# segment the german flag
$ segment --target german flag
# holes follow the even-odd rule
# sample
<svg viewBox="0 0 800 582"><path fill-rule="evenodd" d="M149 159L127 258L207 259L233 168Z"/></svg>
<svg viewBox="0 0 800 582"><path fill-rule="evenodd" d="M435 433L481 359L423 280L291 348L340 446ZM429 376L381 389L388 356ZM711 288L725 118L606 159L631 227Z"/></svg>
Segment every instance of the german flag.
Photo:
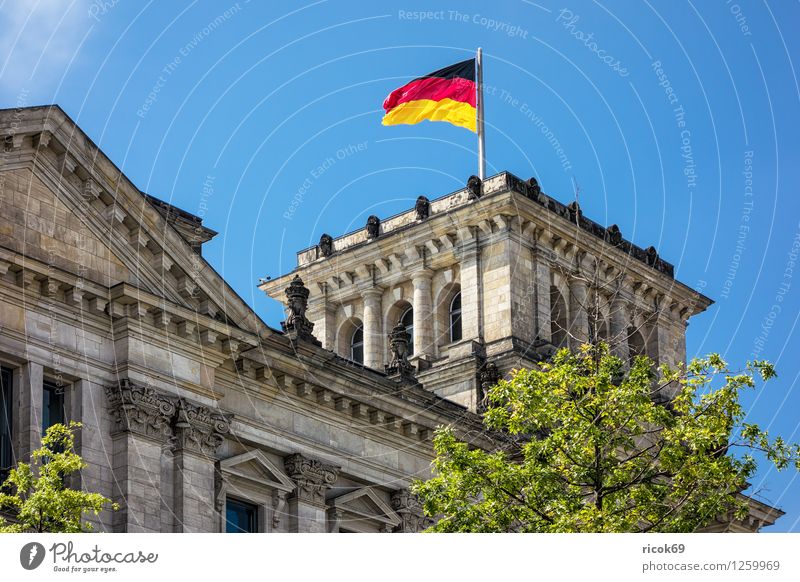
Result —
<svg viewBox="0 0 800 582"><path fill-rule="evenodd" d="M476 62L474 58L447 67L416 79L391 92L383 104L385 114L382 121L383 125L416 124L424 120L435 121L444 121L476 132Z"/></svg>

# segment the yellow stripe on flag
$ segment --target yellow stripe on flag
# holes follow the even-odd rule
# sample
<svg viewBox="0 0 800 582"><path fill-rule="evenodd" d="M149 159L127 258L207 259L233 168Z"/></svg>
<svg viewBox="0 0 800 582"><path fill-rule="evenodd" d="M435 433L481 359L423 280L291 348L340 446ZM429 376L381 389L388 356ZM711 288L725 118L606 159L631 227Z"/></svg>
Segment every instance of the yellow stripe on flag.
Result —
<svg viewBox="0 0 800 582"><path fill-rule="evenodd" d="M438 101L423 99L403 103L395 107L383 117L382 125L416 124L424 120L435 121L445 121L457 126L464 127L476 133L476 109L468 103L447 99L443 99Z"/></svg>

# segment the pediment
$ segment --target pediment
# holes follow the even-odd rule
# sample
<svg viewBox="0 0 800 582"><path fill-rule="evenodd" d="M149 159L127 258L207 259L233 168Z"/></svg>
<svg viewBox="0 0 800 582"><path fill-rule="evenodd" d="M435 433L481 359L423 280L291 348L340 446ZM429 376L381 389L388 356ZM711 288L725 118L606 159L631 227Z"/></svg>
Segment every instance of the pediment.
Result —
<svg viewBox="0 0 800 582"><path fill-rule="evenodd" d="M333 499L329 504L333 509L345 512L361 518L377 521L394 526L399 525L402 521L398 514L392 510L390 506L385 502L381 498L372 487L365 487Z"/></svg>
<svg viewBox="0 0 800 582"><path fill-rule="evenodd" d="M200 255L200 246L216 233L203 226L199 218L141 192L103 153L58 106L21 108L12 121L0 111L0 134L14 121L13 139L5 141L6 153L0 170L9 202L0 211L0 247L25 255L39 252L55 258L57 268L107 288L126 283L181 307L231 323L251 332L259 332L266 326ZM44 256L34 258L49 265Z"/></svg>
<svg viewBox="0 0 800 582"><path fill-rule="evenodd" d="M261 451L255 450L220 461L220 472L225 480L233 476L272 489L277 489L287 493L295 490L295 484L286 474L265 455Z"/></svg>

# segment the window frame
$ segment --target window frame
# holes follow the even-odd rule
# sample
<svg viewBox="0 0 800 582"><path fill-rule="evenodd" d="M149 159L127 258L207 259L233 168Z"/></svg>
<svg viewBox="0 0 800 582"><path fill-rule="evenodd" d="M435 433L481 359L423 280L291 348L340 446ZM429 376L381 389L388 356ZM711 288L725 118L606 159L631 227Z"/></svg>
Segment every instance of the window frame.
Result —
<svg viewBox="0 0 800 582"><path fill-rule="evenodd" d="M4 481L8 470L14 467L15 463L14 438L15 411L14 402L14 390L13 388L14 376L12 369L0 366L0 413L3 417L3 423L0 427L6 428L6 441L0 440L0 447L6 451L0 450L0 478Z"/></svg>
<svg viewBox="0 0 800 582"><path fill-rule="evenodd" d="M42 384L42 403L41 434L44 435L49 427L57 423L66 424L67 420L67 409L66 386L45 379ZM54 407L50 399L53 395L57 396L56 402L60 402L60 418L53 422L51 415Z"/></svg>
<svg viewBox="0 0 800 582"><path fill-rule="evenodd" d="M262 512L259 505L247 500L234 496L226 495L225 502L225 533L259 533L260 521ZM238 531L229 531L227 526L231 523L228 518L228 506L232 504L237 504L241 507L251 512L251 520L250 529Z"/></svg>
<svg viewBox="0 0 800 582"><path fill-rule="evenodd" d="M359 325L354 330L350 338L350 359L355 362L363 364L364 362L364 330L363 325ZM361 335L360 341L356 342L356 335L360 333ZM360 357L356 357L356 350L360 350Z"/></svg>

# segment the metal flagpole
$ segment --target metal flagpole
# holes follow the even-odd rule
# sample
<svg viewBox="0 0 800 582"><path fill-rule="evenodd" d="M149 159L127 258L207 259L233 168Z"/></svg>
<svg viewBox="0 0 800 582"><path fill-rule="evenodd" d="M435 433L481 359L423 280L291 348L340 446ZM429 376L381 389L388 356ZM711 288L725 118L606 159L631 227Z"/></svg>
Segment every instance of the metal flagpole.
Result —
<svg viewBox="0 0 800 582"><path fill-rule="evenodd" d="M482 48L477 48L476 69L476 75L477 79L476 96L478 148L479 168L478 175L482 182L485 178L485 152L484 129L484 108L483 85Z"/></svg>

